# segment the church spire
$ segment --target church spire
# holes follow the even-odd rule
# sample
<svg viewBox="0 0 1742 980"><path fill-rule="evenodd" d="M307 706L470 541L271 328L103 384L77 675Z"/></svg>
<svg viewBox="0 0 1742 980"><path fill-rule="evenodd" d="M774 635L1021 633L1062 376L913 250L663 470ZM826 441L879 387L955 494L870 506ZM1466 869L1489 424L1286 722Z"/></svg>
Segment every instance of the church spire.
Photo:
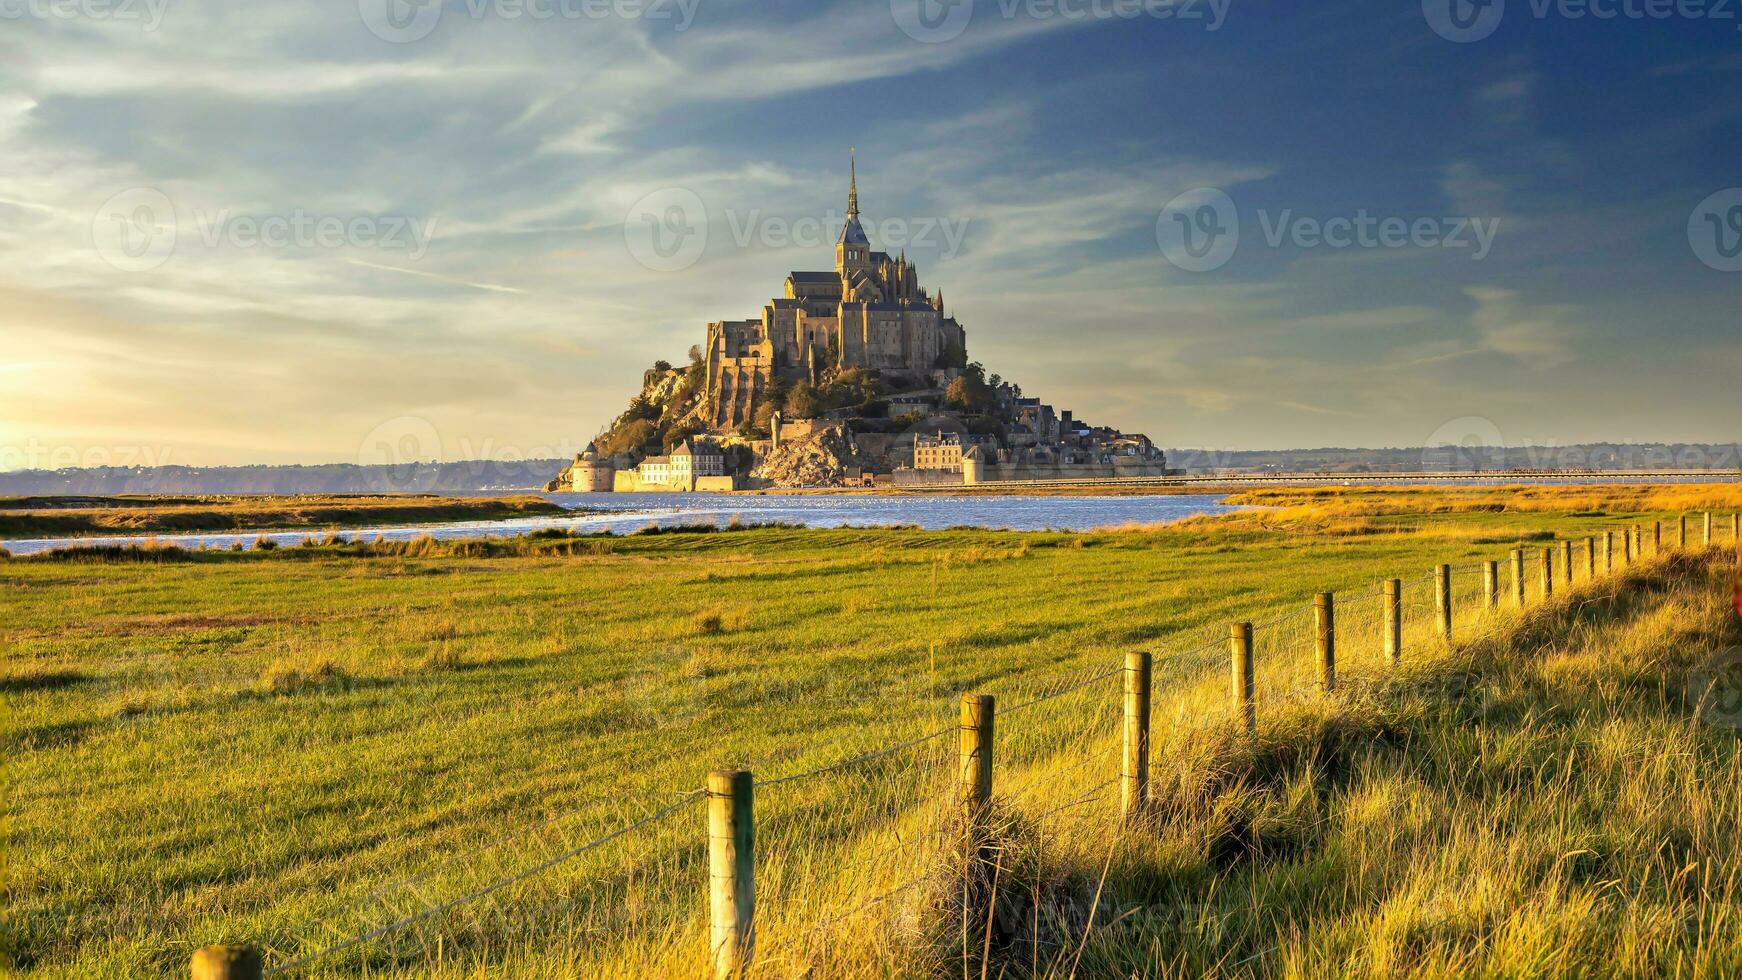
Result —
<svg viewBox="0 0 1742 980"><path fill-rule="evenodd" d="M848 218L856 217L859 213L856 185L856 148L851 148L850 153L850 181L847 211Z"/></svg>

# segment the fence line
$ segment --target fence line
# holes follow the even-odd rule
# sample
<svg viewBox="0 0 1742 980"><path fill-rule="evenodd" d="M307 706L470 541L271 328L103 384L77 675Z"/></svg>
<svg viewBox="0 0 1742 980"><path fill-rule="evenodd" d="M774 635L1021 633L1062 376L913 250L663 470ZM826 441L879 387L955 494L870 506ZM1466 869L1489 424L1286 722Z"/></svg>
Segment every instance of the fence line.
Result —
<svg viewBox="0 0 1742 980"><path fill-rule="evenodd" d="M1380 587L1338 600L1334 593L1318 593L1312 602L1258 623L1234 623L1228 638L1157 656L1138 651L1117 666L1001 709L991 695L963 695L961 722L817 768L758 782L749 770L715 770L706 788L686 791L675 801L611 831L463 893L264 970L260 955L245 947L210 946L196 952L193 962L195 980L248 980L285 974L496 892L674 816L700 797L708 801L710 958L718 977L738 976L752 961L755 949L755 792L842 771L931 743L956 730L960 735L958 802L969 829L963 837L971 861L983 840L997 772L995 720L1082 690L1124 674L1121 737L1109 747L1027 781L1006 795L1011 801L1093 764L1124 758L1117 773L1039 817L1095 802L1123 780L1121 819L1141 820L1147 811L1154 664L1192 668L1191 660L1221 648L1229 651L1235 726L1255 732L1259 706L1335 691L1338 663L1355 657L1393 667L1409 656L1404 636L1419 642L1451 644L1460 622L1482 621L1503 605L1499 562L1481 560L1439 566L1421 578L1385 580ZM1622 548L1615 548L1612 533L1544 542L1533 562L1524 547L1512 550L1510 591L1516 607L1552 600L1560 588L1597 581L1628 569L1644 559L1689 550L1708 551L1718 543L1712 514L1704 513L1695 531L1684 514L1666 534L1662 521L1622 529ZM572 811L451 856L435 859L416 873L373 891L371 898L422 883L438 871L501 844L561 823ZM926 881L933 872L922 873L841 913L819 920L812 934ZM1309 679L1256 695L1261 666L1267 680L1292 667L1311 666ZM947 828L902 839L882 854L907 853L952 836ZM1742 572L1742 515L1731 514L1730 537ZM1404 613L1431 612L1432 620L1410 631ZM1411 589L1432 582L1432 595L1407 602ZM1282 628L1311 617L1312 628L1291 633ZM1377 598L1377 620L1367 620L1366 602ZM1311 647L1312 657L1287 657Z"/></svg>

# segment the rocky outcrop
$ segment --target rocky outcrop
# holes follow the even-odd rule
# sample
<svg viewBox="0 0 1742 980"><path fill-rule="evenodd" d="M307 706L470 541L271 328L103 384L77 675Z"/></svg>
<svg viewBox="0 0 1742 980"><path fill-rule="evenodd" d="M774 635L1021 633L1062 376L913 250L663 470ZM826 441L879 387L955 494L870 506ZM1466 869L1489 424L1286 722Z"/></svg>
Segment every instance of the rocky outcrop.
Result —
<svg viewBox="0 0 1742 980"><path fill-rule="evenodd" d="M752 473L752 477L762 479L779 488L809 487L840 487L846 485L850 469L856 471L861 465L850 435L841 427L832 427L803 440L783 441L779 449L766 456Z"/></svg>

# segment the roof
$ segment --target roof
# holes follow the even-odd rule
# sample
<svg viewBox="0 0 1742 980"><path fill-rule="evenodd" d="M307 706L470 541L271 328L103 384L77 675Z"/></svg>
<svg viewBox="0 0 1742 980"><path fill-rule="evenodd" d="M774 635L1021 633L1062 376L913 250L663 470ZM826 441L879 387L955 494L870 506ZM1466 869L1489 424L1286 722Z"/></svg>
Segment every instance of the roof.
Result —
<svg viewBox="0 0 1742 980"><path fill-rule="evenodd" d="M869 241L856 215L855 213L847 219L836 244L856 244L869 245Z"/></svg>
<svg viewBox="0 0 1742 980"><path fill-rule="evenodd" d="M840 278L839 273L831 271L791 271L788 278L797 282L838 282Z"/></svg>
<svg viewBox="0 0 1742 980"><path fill-rule="evenodd" d="M686 439L673 451L672 456L690 456L705 453L711 455L720 454L720 447L710 440L702 439Z"/></svg>
<svg viewBox="0 0 1742 980"><path fill-rule="evenodd" d="M662 456L650 456L643 459L641 465L654 464L669 464L669 457L661 455Z"/></svg>

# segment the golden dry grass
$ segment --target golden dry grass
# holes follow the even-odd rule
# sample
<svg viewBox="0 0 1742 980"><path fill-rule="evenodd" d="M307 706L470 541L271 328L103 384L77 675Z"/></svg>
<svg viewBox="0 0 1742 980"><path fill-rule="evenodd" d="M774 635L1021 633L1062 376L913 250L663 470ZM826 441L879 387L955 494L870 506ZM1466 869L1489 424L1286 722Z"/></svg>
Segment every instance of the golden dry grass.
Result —
<svg viewBox="0 0 1742 980"><path fill-rule="evenodd" d="M261 552L13 560L0 566L11 615L1 624L12 800L5 951L15 969L53 978L176 974L194 943L241 938L279 964L434 906L440 911L287 976L696 976L707 961L701 801L681 795L711 767L748 764L762 780L825 770L758 789L759 976L1180 976L1714 974L1738 968L1736 870L1742 783L1734 731L1694 722L1685 682L1710 651L1734 642L1721 559L1662 559L1576 586L1523 614L1479 609L1472 564L1520 545L1668 519L1667 511L1469 511L1367 515L1368 532L1264 525L1269 513L1132 531L1083 533L775 529L400 547L328 544ZM1319 588L1338 592L1342 687L1329 699L1311 694L1310 621L1294 616L1259 628L1261 727L1251 739L1228 728L1224 645L1229 621L1296 611ZM1134 647L1156 650L1156 822L1140 831L1117 822L1118 678L1100 675ZM974 690L1000 696L993 864L964 865L955 795L954 703ZM1377 660L1376 581L1407 578L1406 660L1393 672ZM1457 562L1458 646L1432 640L1423 573L1440 561ZM605 847L579 848L666 806L677 808ZM937 736L836 770L841 761L925 735Z"/></svg>

